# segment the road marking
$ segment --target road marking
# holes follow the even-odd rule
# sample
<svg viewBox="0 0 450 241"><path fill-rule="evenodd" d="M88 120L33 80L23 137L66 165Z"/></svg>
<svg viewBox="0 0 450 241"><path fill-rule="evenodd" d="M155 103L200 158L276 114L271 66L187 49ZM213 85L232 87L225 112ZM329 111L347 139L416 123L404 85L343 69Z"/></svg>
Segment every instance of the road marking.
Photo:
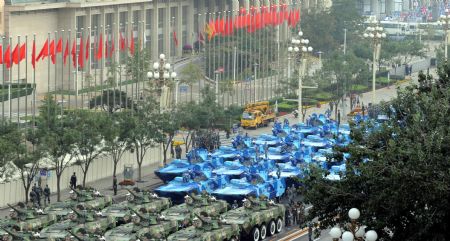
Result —
<svg viewBox="0 0 450 241"><path fill-rule="evenodd" d="M320 238L319 238L315 239L313 240L316 241L320 240Z"/></svg>
<svg viewBox="0 0 450 241"><path fill-rule="evenodd" d="M278 240L281 241L289 241L293 240L292 237L297 238L298 235L300 235L300 237L307 233L307 228L303 228L305 229L297 230L286 236Z"/></svg>

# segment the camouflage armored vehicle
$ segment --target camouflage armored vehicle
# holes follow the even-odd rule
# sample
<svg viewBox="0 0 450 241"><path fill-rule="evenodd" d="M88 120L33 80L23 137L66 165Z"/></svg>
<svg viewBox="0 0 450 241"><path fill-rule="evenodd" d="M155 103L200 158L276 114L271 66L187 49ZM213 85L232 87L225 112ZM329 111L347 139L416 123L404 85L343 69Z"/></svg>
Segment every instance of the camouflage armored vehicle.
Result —
<svg viewBox="0 0 450 241"><path fill-rule="evenodd" d="M0 236L2 241L24 241L39 240L43 240L45 239L41 239L36 233L26 232L21 232L19 231L6 228L2 228L3 234Z"/></svg>
<svg viewBox="0 0 450 241"><path fill-rule="evenodd" d="M60 218L64 217L69 214L73 210L71 208L76 206L80 204L86 209L93 210L100 210L112 204L112 197L108 196L103 196L97 191L88 189L86 190L80 190L72 189L70 192L70 199L63 202L59 202L51 204L43 210L47 213L56 215Z"/></svg>
<svg viewBox="0 0 450 241"><path fill-rule="evenodd" d="M148 240L164 240L168 235L177 231L179 227L179 223L175 220L163 221L159 215L152 213L141 213L134 211L132 211L134 214L132 218L132 223L125 224L108 231L105 234L105 239L113 241L130 241L141 240L145 241Z"/></svg>
<svg viewBox="0 0 450 241"><path fill-rule="evenodd" d="M27 232L37 231L42 228L51 225L57 221L56 215L52 214L45 214L42 210L38 210L27 208L23 203L20 203L18 208L8 204L8 206L13 210L10 214L11 219L8 223L3 226L8 227L15 229L16 231Z"/></svg>
<svg viewBox="0 0 450 241"><path fill-rule="evenodd" d="M205 213L200 214L195 214L196 216L193 220L194 225L187 228L179 231L171 235L166 239L169 241L231 241L235 241L239 240L240 234L240 230L238 224L224 224L218 219L214 217L210 217Z"/></svg>
<svg viewBox="0 0 450 241"><path fill-rule="evenodd" d="M64 220L44 228L39 232L39 237L43 238L44 239L63 240L64 239L68 236L70 236L69 230L75 226L79 224L69 219L68 220Z"/></svg>
<svg viewBox="0 0 450 241"><path fill-rule="evenodd" d="M164 220L175 220L181 222L181 227L187 227L192 223L192 219L195 217L194 213L208 212L211 215L218 215L227 211L228 207L228 203L223 200L216 200L215 197L209 195L204 193L200 195L193 194L185 196L185 203L178 205L172 207L163 211L162 214Z"/></svg>
<svg viewBox="0 0 450 241"><path fill-rule="evenodd" d="M78 223L78 225L72 228L71 231L79 236L82 236L87 234L96 235L100 235L110 229L116 227L116 219L113 217L103 217L101 213L96 213L92 211L86 210L78 210L74 208L72 213L68 214L68 218L74 222Z"/></svg>
<svg viewBox="0 0 450 241"><path fill-rule="evenodd" d="M115 217L119 224L130 222L132 213L130 210L131 209L135 211L144 210L152 213L156 212L158 213L165 209L169 208L171 204L170 199L166 198L159 197L155 194L148 192L135 192L131 190L128 190L129 192L126 197L127 201L112 205L103 209L101 214L106 217Z"/></svg>
<svg viewBox="0 0 450 241"><path fill-rule="evenodd" d="M70 231L69 232L70 235L65 238L64 241L94 241L103 240L102 237L103 236L95 235L87 235L89 234L83 235L79 235L74 233Z"/></svg>
<svg viewBox="0 0 450 241"><path fill-rule="evenodd" d="M238 224L241 230L241 237L255 241L266 239L267 235L271 236L282 231L284 222L285 208L283 204L277 204L262 197L259 199L248 197L244 202L244 206L230 211L221 216L224 223L229 224Z"/></svg>

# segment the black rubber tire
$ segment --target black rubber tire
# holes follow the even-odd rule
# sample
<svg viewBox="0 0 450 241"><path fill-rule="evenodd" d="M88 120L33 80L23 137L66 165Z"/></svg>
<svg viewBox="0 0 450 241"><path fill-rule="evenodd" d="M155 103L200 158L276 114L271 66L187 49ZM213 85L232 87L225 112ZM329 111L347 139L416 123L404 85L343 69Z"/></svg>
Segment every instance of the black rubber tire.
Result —
<svg viewBox="0 0 450 241"><path fill-rule="evenodd" d="M271 236L275 235L276 231L276 224L274 220L271 220L269 223L268 227L268 231L269 231L268 235Z"/></svg>
<svg viewBox="0 0 450 241"><path fill-rule="evenodd" d="M281 218L277 218L276 225L276 233L280 233L283 229L283 220Z"/></svg>
<svg viewBox="0 0 450 241"><path fill-rule="evenodd" d="M260 239L260 232L259 227L255 226L252 230L250 234L250 240L255 241L259 241Z"/></svg>
<svg viewBox="0 0 450 241"><path fill-rule="evenodd" d="M266 239L267 235L267 228L266 224L262 224L260 227L260 240L262 240Z"/></svg>

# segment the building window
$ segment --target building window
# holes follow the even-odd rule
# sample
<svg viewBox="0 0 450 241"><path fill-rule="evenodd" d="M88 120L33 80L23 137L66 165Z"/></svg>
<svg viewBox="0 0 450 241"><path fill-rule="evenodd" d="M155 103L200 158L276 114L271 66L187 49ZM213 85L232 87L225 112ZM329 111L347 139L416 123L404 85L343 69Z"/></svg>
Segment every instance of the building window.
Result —
<svg viewBox="0 0 450 241"><path fill-rule="evenodd" d="M164 23L165 13L166 9L162 8L159 8L158 11L158 56L160 53L164 53L165 49L164 48L164 29L163 31Z"/></svg>
<svg viewBox="0 0 450 241"><path fill-rule="evenodd" d="M145 27L145 39L144 39L146 50L151 52L151 32L153 20L153 9L148 9L146 10Z"/></svg>

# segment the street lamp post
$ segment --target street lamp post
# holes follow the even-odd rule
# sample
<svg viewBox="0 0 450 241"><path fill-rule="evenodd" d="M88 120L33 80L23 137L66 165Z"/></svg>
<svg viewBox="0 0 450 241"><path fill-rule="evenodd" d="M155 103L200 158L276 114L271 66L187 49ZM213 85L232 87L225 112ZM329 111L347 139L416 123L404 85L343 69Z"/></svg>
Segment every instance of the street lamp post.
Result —
<svg viewBox="0 0 450 241"><path fill-rule="evenodd" d="M444 31L444 52L445 61L449 60L448 59L448 34L450 19L450 13L449 9L445 9L445 15L441 15L438 22L439 25L443 25Z"/></svg>
<svg viewBox="0 0 450 241"><path fill-rule="evenodd" d="M215 100L216 104L218 104L219 96L219 77L220 71L217 70L213 73L215 73L215 96L216 96Z"/></svg>
<svg viewBox="0 0 450 241"><path fill-rule="evenodd" d="M376 65L379 51L381 51L381 40L386 37L386 33L384 32L383 27L379 26L378 21L375 20L370 22L372 26L367 27L367 28L363 36L365 38L371 39L373 43L373 56L372 77L372 105L376 104L375 103L376 78Z"/></svg>
<svg viewBox="0 0 450 241"><path fill-rule="evenodd" d="M170 86L172 86L170 82L174 80L177 76L176 72L170 70L171 66L166 59L166 57L164 54L160 54L159 61L153 63L154 72L148 72L147 77L150 81L152 78L155 82L155 88L158 96L160 100L160 110L163 111L170 106L170 99L169 101L170 93Z"/></svg>
<svg viewBox="0 0 450 241"><path fill-rule="evenodd" d="M376 231L372 230L365 232L365 226L357 222L357 220L360 216L360 212L357 208L353 208L349 210L348 215L351 220L349 224L349 231L342 232L341 227L333 227L329 233L333 240L334 241L340 241L338 240L347 241L376 241L378 237Z"/></svg>
<svg viewBox="0 0 450 241"><path fill-rule="evenodd" d="M305 74L306 70L306 67L307 55L313 51L313 48L310 46L308 46L310 40L301 38L303 34L302 30L298 34L299 38L301 39L292 39L291 43L294 45L288 47L288 52L292 54L293 58L297 57L301 62L301 65L298 72L299 73L298 78L298 108L299 118L304 115L302 113L303 108L302 101L302 92L303 88L316 88L318 87L313 87L303 86L302 79L302 78Z"/></svg>

